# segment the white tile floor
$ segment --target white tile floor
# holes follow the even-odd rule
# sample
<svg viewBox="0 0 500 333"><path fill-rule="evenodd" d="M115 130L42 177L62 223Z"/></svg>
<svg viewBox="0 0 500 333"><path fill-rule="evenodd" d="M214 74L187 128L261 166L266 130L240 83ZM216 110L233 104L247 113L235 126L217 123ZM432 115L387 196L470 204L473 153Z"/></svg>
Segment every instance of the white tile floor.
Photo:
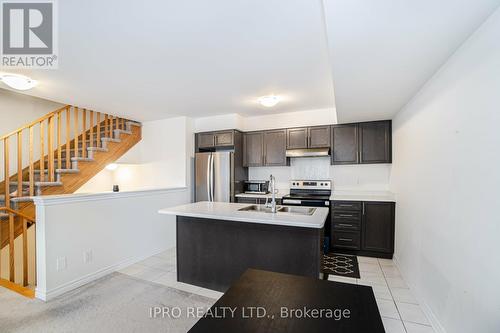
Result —
<svg viewBox="0 0 500 333"><path fill-rule="evenodd" d="M164 285L170 287L208 297L213 299L217 299L221 297L223 293L187 284L181 282L177 282L176 265L176 257L175 248L174 248L146 259L140 262L127 267L119 271L120 272L134 277L140 279Z"/></svg>
<svg viewBox="0 0 500 333"><path fill-rule="evenodd" d="M398 269L392 260L363 257L358 257L360 272L360 279L349 278L336 276L330 276L329 280L333 281L371 286L373 289L386 332L389 333L432 333L434 331L414 296L403 279Z"/></svg>
<svg viewBox="0 0 500 333"><path fill-rule="evenodd" d="M329 280L333 281L372 286L381 315L387 333L430 333L434 332L423 312L394 264L392 260L363 257L358 257L361 278L357 279L330 275ZM146 259L123 269L120 272L137 278L208 297L215 300L221 297L223 293L183 283L176 281L176 257L175 248Z"/></svg>

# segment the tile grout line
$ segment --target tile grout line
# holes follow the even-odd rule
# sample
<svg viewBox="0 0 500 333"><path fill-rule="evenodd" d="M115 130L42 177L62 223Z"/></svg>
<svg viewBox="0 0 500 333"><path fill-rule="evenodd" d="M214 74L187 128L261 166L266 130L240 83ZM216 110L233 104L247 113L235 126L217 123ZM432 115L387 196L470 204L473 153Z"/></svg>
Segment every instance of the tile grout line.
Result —
<svg viewBox="0 0 500 333"><path fill-rule="evenodd" d="M408 332L405 325L401 314L399 309L395 301L394 296L390 287L387 281L386 276L382 268L382 266L379 260L377 258L377 263L378 263L385 281L387 285L387 287L392 298L392 300L397 311L402 325L404 330L406 333Z"/></svg>

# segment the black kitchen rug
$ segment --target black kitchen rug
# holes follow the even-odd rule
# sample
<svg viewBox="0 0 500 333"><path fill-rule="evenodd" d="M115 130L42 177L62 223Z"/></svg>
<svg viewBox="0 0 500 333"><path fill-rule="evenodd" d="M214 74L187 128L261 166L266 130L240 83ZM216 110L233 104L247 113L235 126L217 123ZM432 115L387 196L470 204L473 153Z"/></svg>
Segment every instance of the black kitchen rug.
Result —
<svg viewBox="0 0 500 333"><path fill-rule="evenodd" d="M323 255L323 274L331 274L339 276L355 278L360 278L359 268L358 264L357 257L353 255L348 255L332 253L328 253Z"/></svg>

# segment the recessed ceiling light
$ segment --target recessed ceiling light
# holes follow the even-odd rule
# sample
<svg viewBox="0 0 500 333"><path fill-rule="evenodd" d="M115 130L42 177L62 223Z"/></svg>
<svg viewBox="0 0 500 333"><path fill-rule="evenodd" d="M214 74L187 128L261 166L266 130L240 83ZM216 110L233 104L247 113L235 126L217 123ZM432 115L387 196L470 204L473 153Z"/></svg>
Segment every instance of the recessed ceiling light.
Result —
<svg viewBox="0 0 500 333"><path fill-rule="evenodd" d="M282 99L278 96L274 95L269 95L267 96L263 96L258 98L258 102L262 105L266 107L272 107L279 103L281 100Z"/></svg>
<svg viewBox="0 0 500 333"><path fill-rule="evenodd" d="M0 76L0 80L10 87L17 90L28 90L36 86L38 82L37 81L30 78L22 75L12 74L4 74Z"/></svg>

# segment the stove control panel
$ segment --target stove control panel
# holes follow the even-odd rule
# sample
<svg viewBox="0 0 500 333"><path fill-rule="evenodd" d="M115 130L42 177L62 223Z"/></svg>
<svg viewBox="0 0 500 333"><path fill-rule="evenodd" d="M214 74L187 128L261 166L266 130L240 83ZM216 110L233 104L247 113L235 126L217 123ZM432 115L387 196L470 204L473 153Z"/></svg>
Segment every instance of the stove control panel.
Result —
<svg viewBox="0 0 500 333"><path fill-rule="evenodd" d="M321 190L331 190L332 186L331 185L331 181L329 180L293 180L291 181L290 182L290 188L293 189L302 189Z"/></svg>

